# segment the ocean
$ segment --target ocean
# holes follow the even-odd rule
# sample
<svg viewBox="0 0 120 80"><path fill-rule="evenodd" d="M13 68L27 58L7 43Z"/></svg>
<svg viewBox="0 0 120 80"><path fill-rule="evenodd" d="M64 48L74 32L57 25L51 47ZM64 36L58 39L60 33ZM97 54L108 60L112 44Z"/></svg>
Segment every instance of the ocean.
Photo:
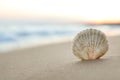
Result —
<svg viewBox="0 0 120 80"><path fill-rule="evenodd" d="M0 24L0 52L6 52L17 49L22 48L31 47L40 45L44 45L58 42L69 41L73 39L77 33L81 31L89 28L93 28L103 31L106 35L111 36L115 36L120 35L120 29L119 25L100 25L96 26L92 25L78 24L31 24L33 25L29 24L10 24L6 25L4 24Z"/></svg>

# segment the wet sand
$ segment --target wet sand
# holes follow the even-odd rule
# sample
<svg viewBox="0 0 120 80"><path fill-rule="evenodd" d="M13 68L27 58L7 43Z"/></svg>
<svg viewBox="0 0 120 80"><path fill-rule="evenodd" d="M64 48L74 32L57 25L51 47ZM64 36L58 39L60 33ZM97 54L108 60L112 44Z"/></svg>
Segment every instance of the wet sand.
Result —
<svg viewBox="0 0 120 80"><path fill-rule="evenodd" d="M102 59L91 61L81 61L72 54L71 45L73 44L70 42L68 42L56 44L52 44L44 46L40 46L32 48L20 50L12 51L7 53L1 54L0 55L0 80L120 80L120 37L118 36L116 37L110 37L108 38L110 47L109 50L106 55L101 58Z"/></svg>

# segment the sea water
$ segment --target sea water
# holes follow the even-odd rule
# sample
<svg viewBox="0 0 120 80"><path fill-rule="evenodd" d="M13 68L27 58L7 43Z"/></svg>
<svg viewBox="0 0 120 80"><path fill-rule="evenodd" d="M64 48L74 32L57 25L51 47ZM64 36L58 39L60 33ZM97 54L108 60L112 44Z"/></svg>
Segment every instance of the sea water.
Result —
<svg viewBox="0 0 120 80"><path fill-rule="evenodd" d="M119 26L111 25L113 26L107 25L103 25L95 26L91 25L77 24L31 24L33 25L29 24L11 24L5 25L7 24L0 24L0 52L4 52L17 49L21 48L30 47L38 45L43 45L52 43L59 42L67 40L72 40L77 33L83 30L90 28L95 28L100 30L104 32L108 35L120 35L120 28Z"/></svg>

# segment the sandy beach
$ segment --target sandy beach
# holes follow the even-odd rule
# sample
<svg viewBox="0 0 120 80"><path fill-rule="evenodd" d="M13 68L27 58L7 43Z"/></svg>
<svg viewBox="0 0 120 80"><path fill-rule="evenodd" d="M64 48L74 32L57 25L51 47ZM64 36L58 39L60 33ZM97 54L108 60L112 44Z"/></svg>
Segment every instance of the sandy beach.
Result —
<svg viewBox="0 0 120 80"><path fill-rule="evenodd" d="M20 50L13 51L2 54L0 54L0 80L120 80L120 62L119 64L120 58L120 36L115 36L117 37L110 37L108 38L109 42L109 50L106 54L106 55L101 58L102 59L91 61L81 61L72 54L71 45L72 47L72 42L67 42L63 43L53 44L43 46Z"/></svg>

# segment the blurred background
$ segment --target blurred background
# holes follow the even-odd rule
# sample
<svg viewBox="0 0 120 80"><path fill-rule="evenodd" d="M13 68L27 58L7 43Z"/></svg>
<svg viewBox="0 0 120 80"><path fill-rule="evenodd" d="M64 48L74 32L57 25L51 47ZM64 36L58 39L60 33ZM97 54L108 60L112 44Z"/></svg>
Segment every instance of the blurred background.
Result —
<svg viewBox="0 0 120 80"><path fill-rule="evenodd" d="M116 36L120 35L120 13L119 9L120 5L119 4L119 0L0 0L0 53L1 53L21 48L31 47L41 45L43 45L55 43L67 41L72 41L72 40L76 34L82 30L90 28L93 28L98 29L102 31L108 36Z"/></svg>

